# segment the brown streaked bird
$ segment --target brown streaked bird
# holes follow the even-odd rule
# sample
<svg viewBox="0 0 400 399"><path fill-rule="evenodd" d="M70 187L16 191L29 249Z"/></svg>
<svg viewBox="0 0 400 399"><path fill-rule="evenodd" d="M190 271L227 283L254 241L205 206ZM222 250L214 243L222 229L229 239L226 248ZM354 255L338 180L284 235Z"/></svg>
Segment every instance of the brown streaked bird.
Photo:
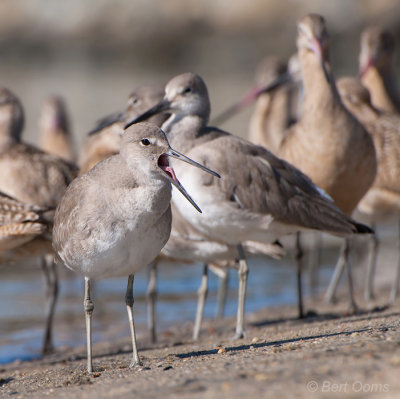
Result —
<svg viewBox="0 0 400 399"><path fill-rule="evenodd" d="M95 128L89 133L80 157L80 173L83 174L90 170L95 164L108 157L119 153L120 144L120 140L124 130L123 128L126 121L139 115L150 107L158 102L163 96L164 90L164 86L153 84L155 85L144 85L138 87L130 94L125 111L112 114L100 120ZM168 117L164 115L158 115L150 121L160 127Z"/></svg>
<svg viewBox="0 0 400 399"><path fill-rule="evenodd" d="M174 165L180 177L188 186L204 211L200 218L193 212L173 193L173 200L179 211L186 220L204 235L218 241L237 247L239 262L239 301L236 334L237 338L244 336L244 304L248 271L248 267L242 245L244 241L274 242L280 236L304 229L315 229L345 236L360 232L371 232L369 228L355 222L341 212L329 197L304 174L288 163L278 158L264 148L216 128L207 126L210 112L210 103L207 88L201 77L192 73L185 73L174 78L166 85L164 100L138 118L128 123L127 127L159 112L170 111L172 116L162 125L172 144L220 173L221 179L201 175L178 164Z"/></svg>
<svg viewBox="0 0 400 399"><path fill-rule="evenodd" d="M44 234L49 231L49 223L42 215L50 210L47 208L43 209L37 206L23 203L1 192L0 193L0 259L2 259L2 253L9 251L17 247L20 247L37 237Z"/></svg>
<svg viewBox="0 0 400 399"><path fill-rule="evenodd" d="M64 100L59 96L50 96L43 104L39 121L39 146L45 151L51 154L55 155L72 162L76 161L76 151L74 141L70 131L69 118Z"/></svg>
<svg viewBox="0 0 400 399"><path fill-rule="evenodd" d="M31 145L23 143L21 139L23 127L23 108L18 98L8 89L0 87L0 171L0 190L22 202L43 208L55 208L69 184L77 174L77 168L72 164L56 156L47 153ZM49 240L34 240L22 247L22 252L17 248L13 251L18 252L17 257L24 256L35 256L39 254L43 255L43 266L46 277L48 297L47 302L46 330L42 350L43 354L52 350L51 325L57 294L57 277L51 248L48 244ZM46 215L51 223L53 210Z"/></svg>
<svg viewBox="0 0 400 399"><path fill-rule="evenodd" d="M378 221L395 216L400 217L400 116L381 112L372 105L369 91L356 78L344 77L337 80L338 90L345 105L363 124L371 135L375 145L378 167L376 178L372 186L359 203L358 210L363 214L375 225ZM367 282L365 296L367 301L373 298L373 277L376 265L376 258L379 242L376 234L372 236L372 243L367 275ZM400 257L399 257L395 279L391 294L391 300L394 301L397 295L400 275Z"/></svg>
<svg viewBox="0 0 400 399"><path fill-rule="evenodd" d="M346 215L350 215L373 182L376 174L376 159L373 141L361 123L345 108L340 99L331 70L329 55L329 37L324 18L316 14L308 14L298 22L297 47L301 67L304 92L301 117L299 121L290 128L282 142L279 153L281 157L294 165L307 175L333 199L335 203ZM350 243L346 238L337 266L341 270L347 265L351 305L352 309L356 310L356 304L353 297L350 267L347 261Z"/></svg>
<svg viewBox="0 0 400 399"><path fill-rule="evenodd" d="M91 349L91 317L94 306L90 296L90 279L124 276L129 276L126 294L126 304L128 313L133 351L131 367L140 364L137 349L132 310L133 306L133 279L136 272L153 261L168 240L171 229L171 182L197 210L201 211L180 184L173 169L169 164L169 157L177 158L218 177L216 173L172 149L169 145L164 132L153 124L144 123L133 126L125 131L122 137L120 154L108 158L99 163L87 173L74 180L67 190L56 211L53 233L53 246L59 259L66 266L85 278L85 295L84 306L86 318L87 338L87 369L89 373L93 372Z"/></svg>
<svg viewBox="0 0 400 399"><path fill-rule="evenodd" d="M394 113L400 113L400 92L396 81L394 64L395 42L393 34L388 30L378 26L372 26L365 29L361 35L361 43L359 59L359 72L362 83L370 92L372 104L379 110Z"/></svg>

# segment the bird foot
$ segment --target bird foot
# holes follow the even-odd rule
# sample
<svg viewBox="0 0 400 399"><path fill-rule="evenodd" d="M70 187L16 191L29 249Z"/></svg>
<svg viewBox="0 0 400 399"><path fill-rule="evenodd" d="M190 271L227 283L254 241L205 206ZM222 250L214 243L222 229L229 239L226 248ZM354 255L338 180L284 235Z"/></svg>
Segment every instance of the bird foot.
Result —
<svg viewBox="0 0 400 399"><path fill-rule="evenodd" d="M143 366L143 363L139 360L132 360L129 366L129 368L133 369L134 368L138 368Z"/></svg>
<svg viewBox="0 0 400 399"><path fill-rule="evenodd" d="M41 354L44 355L49 355L55 352L54 346L50 343L51 344L45 343L47 344L44 344L41 350Z"/></svg>
<svg viewBox="0 0 400 399"><path fill-rule="evenodd" d="M233 338L233 340L236 340L241 339L246 337L246 335L244 331L239 331L238 333L237 331Z"/></svg>

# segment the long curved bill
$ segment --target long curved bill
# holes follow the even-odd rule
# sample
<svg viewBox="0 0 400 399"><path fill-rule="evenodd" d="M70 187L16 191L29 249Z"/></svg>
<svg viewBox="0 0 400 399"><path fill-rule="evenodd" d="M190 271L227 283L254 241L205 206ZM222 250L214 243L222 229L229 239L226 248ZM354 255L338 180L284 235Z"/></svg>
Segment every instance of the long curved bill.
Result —
<svg viewBox="0 0 400 399"><path fill-rule="evenodd" d="M130 121L125 124L124 129L126 129L132 125L146 120L150 118L152 116L161 112L169 110L170 106L170 104L168 100L164 99L157 104L137 117L134 118Z"/></svg>
<svg viewBox="0 0 400 399"><path fill-rule="evenodd" d="M215 125L219 125L223 123L237 113L255 101L261 94L265 93L270 92L287 83L292 81L292 76L288 73L284 73L271 83L267 85L263 86L255 86L237 102L228 108L212 120L211 124Z"/></svg>

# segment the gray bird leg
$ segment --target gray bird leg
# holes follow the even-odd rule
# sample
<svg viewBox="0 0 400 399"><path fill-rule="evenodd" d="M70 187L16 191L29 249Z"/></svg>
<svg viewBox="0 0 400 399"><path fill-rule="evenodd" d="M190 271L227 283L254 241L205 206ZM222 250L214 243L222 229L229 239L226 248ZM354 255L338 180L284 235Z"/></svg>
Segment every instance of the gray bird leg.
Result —
<svg viewBox="0 0 400 399"><path fill-rule="evenodd" d="M377 254L379 245L379 239L377 235L375 223L371 226L376 233L370 235L370 246L368 262L367 271L367 277L365 293L365 301L371 301L374 297L373 287L374 283L374 278L376 267Z"/></svg>
<svg viewBox="0 0 400 399"><path fill-rule="evenodd" d="M237 319L235 339L239 339L245 337L244 326L244 316L245 300L247 284L247 280L249 268L245 257L243 248L241 244L237 245L239 257L239 266L238 273L239 281L238 302Z"/></svg>
<svg viewBox="0 0 400 399"><path fill-rule="evenodd" d="M45 316L46 314L45 328L43 341L41 353L46 354L51 353L54 349L52 336L55 308L58 296L58 282L57 267L55 263L52 255L48 254L43 257L41 263L44 274L46 286L46 309Z"/></svg>
<svg viewBox="0 0 400 399"><path fill-rule="evenodd" d="M217 301L217 305L216 318L222 318L224 315L227 297L227 293L229 274L229 268L227 267L223 269L221 269L221 274L219 274L218 293Z"/></svg>
<svg viewBox="0 0 400 399"><path fill-rule="evenodd" d="M90 297L90 279L87 277L85 277L85 284L84 305L86 325L87 347L87 369L88 373L93 373L92 355L92 351L91 328L91 319L94 307L94 305Z"/></svg>
<svg viewBox="0 0 400 399"><path fill-rule="evenodd" d="M148 266L149 274L149 278L147 290L147 314L148 328L151 342L155 343L157 338L156 336L155 315L155 311L157 295L157 262L153 262Z"/></svg>
<svg viewBox="0 0 400 399"><path fill-rule="evenodd" d="M133 294L133 287L134 275L129 275L128 280L126 294L125 298L128 315L128 317L130 328L132 344L133 352L132 360L129 367L133 367L137 365L141 366L142 364L140 361L137 350L135 330L133 316L133 305L134 301Z"/></svg>
<svg viewBox="0 0 400 399"><path fill-rule="evenodd" d="M299 319L304 318L303 304L302 281L302 264L303 252L300 239L301 233L297 231L296 236L296 244L295 255L297 270L297 288L298 310L298 315Z"/></svg>
<svg viewBox="0 0 400 399"><path fill-rule="evenodd" d="M325 301L328 303L334 303L337 287L339 282L345 266L345 253L344 255L345 248L345 244L342 244L340 251L339 257L335 267L334 272L331 279L327 290L325 296Z"/></svg>
<svg viewBox="0 0 400 399"><path fill-rule="evenodd" d="M390 297L390 303L394 303L398 295L399 290L400 276L400 255L399 257L400 249L400 218L398 221L398 241L397 245L398 249L398 259L397 264L396 273L391 292Z"/></svg>
<svg viewBox="0 0 400 399"><path fill-rule="evenodd" d="M198 290L198 301L196 315L194 328L193 335L193 339L196 340L199 338L199 334L201 325L203 319L205 302L207 297L208 291L208 265L204 263L203 268L203 272L200 286Z"/></svg>

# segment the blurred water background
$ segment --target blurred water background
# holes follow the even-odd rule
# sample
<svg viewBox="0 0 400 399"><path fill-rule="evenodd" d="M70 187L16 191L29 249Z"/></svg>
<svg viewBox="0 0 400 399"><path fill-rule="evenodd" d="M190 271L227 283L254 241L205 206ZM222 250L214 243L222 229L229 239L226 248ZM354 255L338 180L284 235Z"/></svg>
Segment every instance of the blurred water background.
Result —
<svg viewBox="0 0 400 399"><path fill-rule="evenodd" d="M0 8L0 83L14 91L22 100L26 113L25 140L36 144L40 107L48 94L61 94L66 100L77 145L81 146L86 134L100 117L124 108L129 93L138 85L153 82L165 82L177 74L189 71L198 72L205 80L209 89L213 115L217 114L247 90L252 83L256 65L266 54L278 54L287 59L295 50L296 21L308 12L318 12L326 17L331 38L331 57L335 76L356 75L360 32L369 24L381 24L390 28L399 43L400 29L400 2L396 0L303 0L250 0L233 2L228 0L96 0L70 0L66 2L47 0L1 0ZM40 268L34 262L0 266L0 363L38 355L42 336L44 293ZM175 321L193 321L197 290L201 274L200 266L165 266L160 268L158 313L161 327ZM247 310L251 311L265 306L295 303L295 274L290 254L283 262L255 259L251 261ZM62 330L56 326L56 345L74 345L84 342L84 327L82 307L82 282L64 270L62 275L60 300L58 304L56 320L79 320L78 328ZM126 323L124 300L125 280L117 279L97 283L95 295L95 339L102 339L110 322ZM135 320L144 324L146 317L144 300L147 278L144 270L135 280L136 303ZM236 135L246 136L251 107L221 126ZM324 251L318 292L326 286L337 252L336 246ZM237 277L232 273L226 314L235 315ZM217 280L212 276L205 317L213 317ZM312 291L307 277L305 291L309 295ZM102 322L102 315L107 314L106 322Z"/></svg>

